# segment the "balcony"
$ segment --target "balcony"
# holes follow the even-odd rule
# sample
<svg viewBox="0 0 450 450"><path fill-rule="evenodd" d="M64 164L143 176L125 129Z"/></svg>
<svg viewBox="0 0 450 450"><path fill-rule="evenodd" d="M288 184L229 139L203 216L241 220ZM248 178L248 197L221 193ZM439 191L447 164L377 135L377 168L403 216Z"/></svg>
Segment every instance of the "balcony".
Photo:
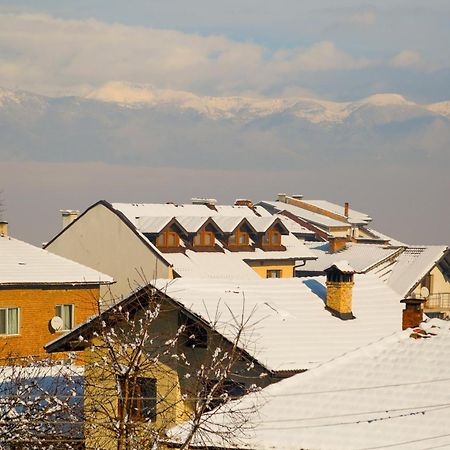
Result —
<svg viewBox="0 0 450 450"><path fill-rule="evenodd" d="M432 311L450 311L450 293L437 293L429 295L424 306L425 311L429 310Z"/></svg>

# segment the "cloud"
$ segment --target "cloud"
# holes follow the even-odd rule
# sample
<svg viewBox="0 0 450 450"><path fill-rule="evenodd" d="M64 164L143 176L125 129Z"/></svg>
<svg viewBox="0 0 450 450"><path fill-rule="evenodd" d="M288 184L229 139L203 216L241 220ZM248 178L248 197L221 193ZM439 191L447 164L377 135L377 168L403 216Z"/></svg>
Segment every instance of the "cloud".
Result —
<svg viewBox="0 0 450 450"><path fill-rule="evenodd" d="M404 50L399 53L392 58L391 57L390 63L393 67L397 67L401 68L415 66L419 66L421 62L421 57L419 53L414 51L408 50Z"/></svg>
<svg viewBox="0 0 450 450"><path fill-rule="evenodd" d="M0 85L30 90L50 95L67 94L83 94L112 80L123 80L131 82L150 84L163 88L181 89L214 94L231 94L247 91L264 92L277 85L295 82L301 73L340 70L353 70L368 66L371 62L364 58L355 58L329 41L319 42L307 47L271 51L263 46L248 42L239 42L222 36L212 35L204 36L172 30L156 29L139 26L128 26L116 23L110 24L91 19L81 20L64 20L41 14L0 14L0 42L4 55L0 63Z"/></svg>

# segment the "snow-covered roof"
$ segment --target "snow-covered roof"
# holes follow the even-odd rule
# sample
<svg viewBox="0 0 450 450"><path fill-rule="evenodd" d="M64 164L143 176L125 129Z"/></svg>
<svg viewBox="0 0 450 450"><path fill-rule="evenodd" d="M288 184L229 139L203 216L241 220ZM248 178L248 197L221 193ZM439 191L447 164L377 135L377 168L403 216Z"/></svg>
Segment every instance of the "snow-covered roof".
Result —
<svg viewBox="0 0 450 450"><path fill-rule="evenodd" d="M258 217L258 213L261 216L270 216L270 213L264 208L256 206L253 209L246 206L226 205L217 205L213 208L209 208L208 206L199 204L177 204L169 203L165 204L153 203L144 204L134 203L112 203L114 209L121 211L134 225L137 218L146 216L167 217L177 217L181 216L200 217L228 216L233 217Z"/></svg>
<svg viewBox="0 0 450 450"><path fill-rule="evenodd" d="M256 410L246 427L247 438L237 431L233 437L239 448L291 450L306 449L329 450L351 449L355 450L382 449L392 448L414 450L450 448L449 424L450 420L450 367L447 356L450 348L449 322L434 320L421 326L435 335L413 340L410 329L394 334L353 351L309 371L268 386L259 393L246 395L237 405L230 403L235 415L227 415L225 408L208 422L209 434L202 433L203 445L208 444L213 447L232 447L214 434L215 422L226 426L228 420L241 411ZM170 435L181 437L189 428L187 423L170 430ZM192 446L201 442L194 440Z"/></svg>
<svg viewBox="0 0 450 450"><path fill-rule="evenodd" d="M374 275L355 275L355 285L353 289L353 305L352 309L355 319L346 321L337 318L325 309L325 277L312 278L225 280L178 278L171 281L165 280L156 280L156 286L189 310L207 320L218 311L221 317L219 331L226 336L228 332L227 323L232 322L231 311L235 314L241 313L243 306L247 314L254 310L250 322L255 323L255 327L250 327L248 340L243 347L262 364L272 371L308 369L335 357L341 353L350 351L401 328L401 297L390 289Z"/></svg>
<svg viewBox="0 0 450 450"><path fill-rule="evenodd" d="M291 213L298 217L299 217L320 227L334 227L351 226L348 223L334 219L330 217L317 213L301 208L297 206L282 202L276 201L262 201L258 203L263 207L269 207L269 209L273 209L277 212L286 211Z"/></svg>
<svg viewBox="0 0 450 450"><path fill-rule="evenodd" d="M372 271L387 283L386 284L399 294L405 296L411 292L420 281L448 251L448 247L444 246L419 246L407 248L392 261L388 261L377 267Z"/></svg>
<svg viewBox="0 0 450 450"><path fill-rule="evenodd" d="M137 226L139 230L143 233L159 233L174 219L170 216L162 217L150 217L146 216L135 220L137 220Z"/></svg>
<svg viewBox="0 0 450 450"><path fill-rule="evenodd" d="M321 272L339 259L346 259L352 267L358 272L364 272L371 268L372 266L389 258L402 251L396 248L369 244L346 243L346 247L336 252L330 252L330 246L328 242L326 243L314 243L306 244L311 251L318 259L306 261L305 266L301 267L300 271Z"/></svg>
<svg viewBox="0 0 450 450"><path fill-rule="evenodd" d="M29 284L108 284L113 282L113 279L109 276L90 268L42 249L8 236L0 236L0 285Z"/></svg>
<svg viewBox="0 0 450 450"><path fill-rule="evenodd" d="M302 199L301 201L307 204L312 205L335 214L340 215L344 217L345 211L344 205L338 205L328 201L324 200L308 200ZM363 225L371 222L372 218L368 215L364 213L349 208L348 213L348 222L354 224L359 224Z"/></svg>

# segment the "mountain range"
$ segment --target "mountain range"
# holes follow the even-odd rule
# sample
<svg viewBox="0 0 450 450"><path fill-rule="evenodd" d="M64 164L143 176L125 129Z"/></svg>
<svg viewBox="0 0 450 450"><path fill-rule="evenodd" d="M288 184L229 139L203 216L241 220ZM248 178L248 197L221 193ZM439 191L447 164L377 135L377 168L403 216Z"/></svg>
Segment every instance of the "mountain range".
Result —
<svg viewBox="0 0 450 450"><path fill-rule="evenodd" d="M439 164L450 162L450 101L430 104L418 104L397 94L377 94L357 101L343 102L304 98L254 98L241 96L215 97L198 95L188 92L158 89L150 86L111 82L82 97L69 96L49 97L26 92L0 88L0 160L71 161L102 161L121 164L186 167L257 168L297 168L317 164L335 162L361 164L393 163L400 164Z"/></svg>

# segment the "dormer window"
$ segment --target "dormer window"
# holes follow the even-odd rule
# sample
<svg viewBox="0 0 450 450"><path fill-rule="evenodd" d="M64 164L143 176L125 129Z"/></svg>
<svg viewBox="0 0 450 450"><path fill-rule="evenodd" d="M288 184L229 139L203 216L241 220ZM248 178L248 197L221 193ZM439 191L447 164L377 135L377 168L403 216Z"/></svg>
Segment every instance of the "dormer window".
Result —
<svg viewBox="0 0 450 450"><path fill-rule="evenodd" d="M179 247L180 243L180 239L178 234L176 232L169 229L166 229L156 237L156 246L162 248L174 248Z"/></svg>
<svg viewBox="0 0 450 450"><path fill-rule="evenodd" d="M228 245L231 246L248 246L249 244L249 234L246 232L238 228L229 236L228 241Z"/></svg>
<svg viewBox="0 0 450 450"><path fill-rule="evenodd" d="M263 234L262 242L263 246L276 247L282 246L281 245L281 233L276 230L272 229Z"/></svg>
<svg viewBox="0 0 450 450"><path fill-rule="evenodd" d="M194 236L193 243L194 247L213 247L215 244L215 236L213 232L202 229Z"/></svg>

